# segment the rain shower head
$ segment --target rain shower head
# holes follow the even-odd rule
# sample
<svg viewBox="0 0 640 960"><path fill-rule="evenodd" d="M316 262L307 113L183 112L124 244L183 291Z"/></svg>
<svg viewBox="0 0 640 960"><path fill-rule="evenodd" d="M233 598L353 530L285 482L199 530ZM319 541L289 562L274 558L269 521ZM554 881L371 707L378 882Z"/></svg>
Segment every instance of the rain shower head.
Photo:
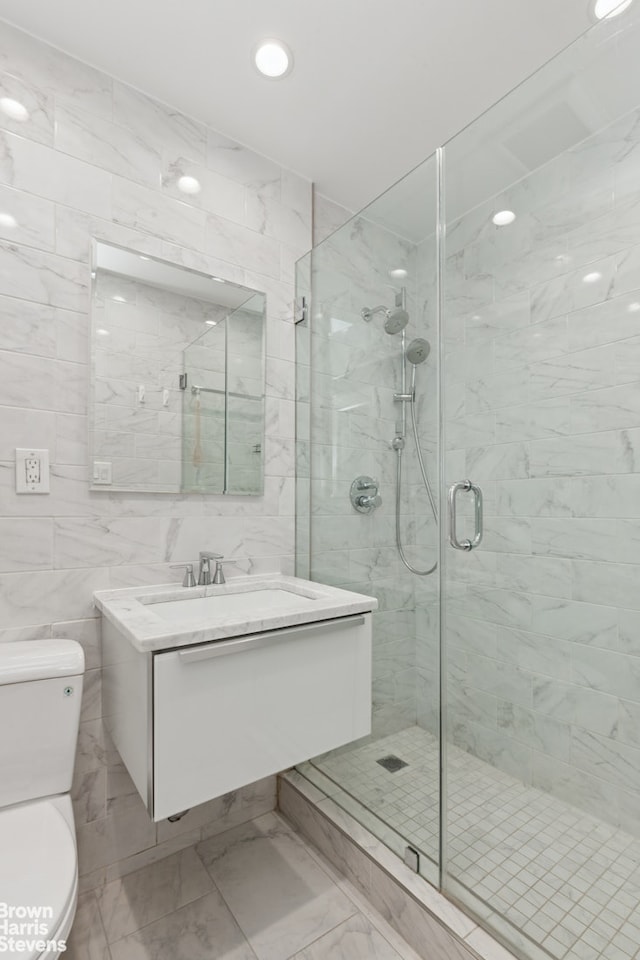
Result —
<svg viewBox="0 0 640 960"><path fill-rule="evenodd" d="M395 307L391 309L384 305L380 305L372 308L364 307L361 311L362 318L368 323L374 315L381 313L385 315L384 325L384 329L387 334L393 335L398 333L405 329L409 321L409 315L405 308L405 299L406 297L404 288L397 294Z"/></svg>
<svg viewBox="0 0 640 960"><path fill-rule="evenodd" d="M430 352L430 344L425 338L416 338L409 344L406 350L406 359L415 366L416 366L424 362L427 358Z"/></svg>
<svg viewBox="0 0 640 960"><path fill-rule="evenodd" d="M402 331L407 325L409 321L409 315L405 309L401 308L395 308L392 310L386 310L386 317L384 323L384 328L385 332L392 335Z"/></svg>
<svg viewBox="0 0 640 960"><path fill-rule="evenodd" d="M407 325L409 321L409 315L405 309L401 307L390 309L383 305L372 308L365 307L361 311L361 316L368 323L374 315L381 313L385 314L384 327L385 332L391 335L401 332Z"/></svg>

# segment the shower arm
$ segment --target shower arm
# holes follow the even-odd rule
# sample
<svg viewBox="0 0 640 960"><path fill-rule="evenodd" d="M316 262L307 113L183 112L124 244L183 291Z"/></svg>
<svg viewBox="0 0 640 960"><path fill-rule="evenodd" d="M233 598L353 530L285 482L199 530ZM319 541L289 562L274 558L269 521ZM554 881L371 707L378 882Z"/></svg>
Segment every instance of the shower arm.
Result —
<svg viewBox="0 0 640 960"><path fill-rule="evenodd" d="M382 313L389 314L389 308L385 305L378 305L378 306L371 308L366 307L361 310L361 314L362 318L365 322L369 322L375 314Z"/></svg>

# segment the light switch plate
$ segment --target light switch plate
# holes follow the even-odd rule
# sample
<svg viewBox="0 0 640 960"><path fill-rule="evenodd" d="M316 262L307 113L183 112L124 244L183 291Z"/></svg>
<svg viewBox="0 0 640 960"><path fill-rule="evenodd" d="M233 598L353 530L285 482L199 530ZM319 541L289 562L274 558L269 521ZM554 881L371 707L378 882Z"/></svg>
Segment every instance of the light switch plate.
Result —
<svg viewBox="0 0 640 960"><path fill-rule="evenodd" d="M108 461L93 461L93 484L110 485L112 482L112 464Z"/></svg>
<svg viewBox="0 0 640 960"><path fill-rule="evenodd" d="M49 449L16 448L16 492L24 494L48 494L50 490L49 467Z"/></svg>

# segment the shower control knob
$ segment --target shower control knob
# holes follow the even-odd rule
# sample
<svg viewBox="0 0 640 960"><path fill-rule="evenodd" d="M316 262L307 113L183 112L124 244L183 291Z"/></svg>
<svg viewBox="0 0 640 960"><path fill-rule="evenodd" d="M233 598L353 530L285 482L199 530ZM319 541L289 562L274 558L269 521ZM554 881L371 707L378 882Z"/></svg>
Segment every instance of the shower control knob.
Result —
<svg viewBox="0 0 640 960"><path fill-rule="evenodd" d="M382 499L378 492L378 481L368 476L361 476L352 481L350 492L350 498L352 505L358 512L368 514L381 505Z"/></svg>
<svg viewBox="0 0 640 960"><path fill-rule="evenodd" d="M364 495L357 498L356 501L357 506L361 507L370 508L374 508L380 506L382 502L381 495L369 496Z"/></svg>

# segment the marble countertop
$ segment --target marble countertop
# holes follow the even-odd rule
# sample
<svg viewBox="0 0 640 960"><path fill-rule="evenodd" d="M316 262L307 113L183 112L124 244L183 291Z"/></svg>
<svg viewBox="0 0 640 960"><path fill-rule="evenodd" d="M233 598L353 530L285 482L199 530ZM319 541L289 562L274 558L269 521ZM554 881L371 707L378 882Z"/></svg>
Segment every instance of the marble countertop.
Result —
<svg viewBox="0 0 640 960"><path fill-rule="evenodd" d="M377 609L377 599L316 582L278 574L259 576L233 577L224 584L185 588L172 584L100 591L93 594L96 608L129 639L136 650L143 653L212 641L368 612ZM185 611L184 623L168 621L154 609L158 603L235 595L247 593L247 603L243 612L212 613L202 616ZM262 607L259 599L253 599L254 609L250 609L252 591L284 591L289 595L282 610L274 609L272 604Z"/></svg>

